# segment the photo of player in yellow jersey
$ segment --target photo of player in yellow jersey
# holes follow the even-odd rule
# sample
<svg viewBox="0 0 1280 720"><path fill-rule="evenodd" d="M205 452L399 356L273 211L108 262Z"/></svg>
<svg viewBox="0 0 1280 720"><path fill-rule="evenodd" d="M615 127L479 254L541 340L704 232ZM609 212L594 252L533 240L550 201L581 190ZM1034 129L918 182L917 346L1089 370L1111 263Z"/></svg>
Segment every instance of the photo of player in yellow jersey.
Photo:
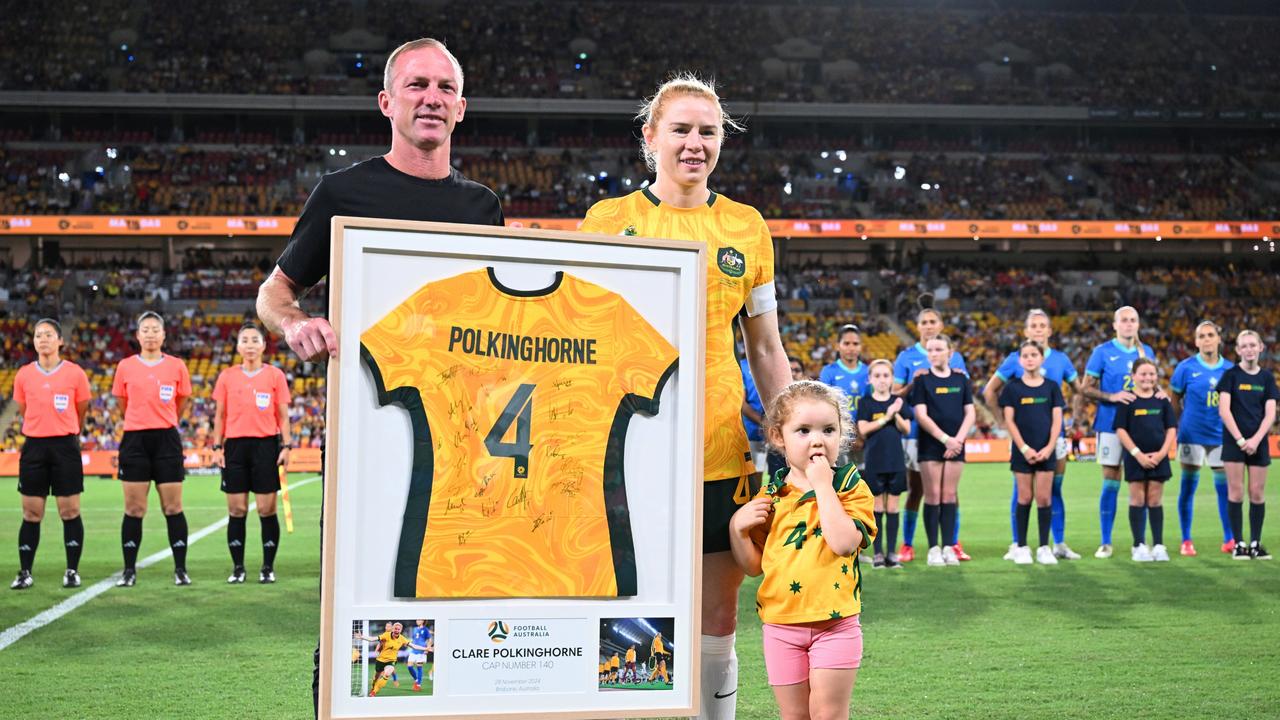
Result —
<svg viewBox="0 0 1280 720"><path fill-rule="evenodd" d="M351 656L352 668L351 696L385 697L390 696L428 695L433 694L432 664L428 655L434 650L434 621L421 619L413 620L393 620L362 620L353 623ZM399 662L405 663L413 682L402 688L399 679Z"/></svg>
<svg viewBox="0 0 1280 720"><path fill-rule="evenodd" d="M674 688L673 660L674 644L674 618L607 618L600 621L600 676L598 682L599 690L670 690Z"/></svg>

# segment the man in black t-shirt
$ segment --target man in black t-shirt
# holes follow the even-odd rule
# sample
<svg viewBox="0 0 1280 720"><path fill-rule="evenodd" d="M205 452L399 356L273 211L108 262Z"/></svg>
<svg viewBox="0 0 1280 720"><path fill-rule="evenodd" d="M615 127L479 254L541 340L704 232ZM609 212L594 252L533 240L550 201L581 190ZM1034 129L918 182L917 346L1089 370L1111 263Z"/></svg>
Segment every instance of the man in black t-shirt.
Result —
<svg viewBox="0 0 1280 720"><path fill-rule="evenodd" d="M391 121L392 141L390 152L324 177L310 195L289 242L270 277L261 286L257 300L257 315L271 331L283 334L287 343L304 361L338 356L338 339L327 319L309 316L298 307L299 295L329 274L331 220L335 215L460 223L501 225L505 223L498 198L489 188L464 178L450 163L452 128L464 118L463 71L458 61L441 42L426 38L403 44L389 55L384 69L384 89L378 93L379 109ZM319 646L314 653L313 707L318 717L319 681Z"/></svg>
<svg viewBox="0 0 1280 720"><path fill-rule="evenodd" d="M440 41L422 38L400 46L388 58L384 74L384 88L378 95L379 110L392 122L392 140L390 152L325 176L312 192L275 270L260 288L256 304L259 317L270 330L283 334L288 345L305 361L337 356L338 340L326 318L311 318L297 306L298 296L329 274L330 224L334 215L475 224L504 225L499 199L490 189L465 178L450 165L450 137L454 127L464 117L463 72L458 62Z"/></svg>

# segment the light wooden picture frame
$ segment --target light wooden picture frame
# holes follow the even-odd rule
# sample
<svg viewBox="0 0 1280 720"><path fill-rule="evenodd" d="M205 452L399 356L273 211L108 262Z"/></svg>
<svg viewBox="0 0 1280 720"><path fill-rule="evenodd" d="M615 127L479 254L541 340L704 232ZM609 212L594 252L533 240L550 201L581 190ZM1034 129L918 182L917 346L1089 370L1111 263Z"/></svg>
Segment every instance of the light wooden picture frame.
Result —
<svg viewBox="0 0 1280 720"><path fill-rule="evenodd" d="M335 217L332 224L329 319L339 339L339 357L329 362L322 560L320 718L607 718L693 715L699 703L702 443L707 250L697 242L483 226ZM510 496L516 482L536 493L549 482L548 437L537 432L548 416L588 436L602 425L589 411L559 416L546 389L562 383L524 384L528 398L496 411L501 399L517 391L507 372L485 376L482 392L455 378L453 369L436 373L445 345L424 339L451 333L447 352L486 356L474 363L528 363L554 356L522 352L517 341L538 342L555 353L554 340L505 337L505 356L466 333L498 332L518 311L469 318L470 301L433 313L407 305L415 297L446 298L457 287L478 289L455 297L482 297L503 308L535 296L574 310L576 297L607 298L612 304L585 303L624 318L612 334L584 319L580 327L604 348L599 366L576 371L647 377L657 396L594 394L587 406L615 412L603 474L626 482L604 482L609 541L593 543L614 554L607 566L612 585L576 584L556 541L544 538L547 565L565 585L538 584L528 544L502 523L528 520L517 510L466 516L482 540L464 550L448 545L448 562L431 561L443 540L431 530L464 521L436 514L477 500L457 483L482 462L505 461L503 473L485 473L482 500ZM430 695L389 692L370 698L354 683L352 626L384 618L431 618L434 630L434 676ZM670 687L601 690L597 671L603 619L671 618L675 625L663 642ZM457 429L463 446L490 453L473 461L447 464L440 444L461 418L438 408L449 393L475 401L482 419ZM415 324L380 347L394 347L398 371L389 372L377 361L380 334L393 314L407 312ZM574 522L543 514L526 531L537 533L545 515L554 538L578 539ZM533 583L500 597L508 570L512 578L535 575ZM502 566L492 583L475 557L520 563ZM564 339L565 363L584 362L583 347ZM636 367L653 367L678 356L656 383ZM390 383L423 400L401 402ZM430 483L437 476L454 478L455 484ZM635 339L647 333L655 350ZM620 409L638 402L640 413ZM510 446L524 451L507 460Z"/></svg>

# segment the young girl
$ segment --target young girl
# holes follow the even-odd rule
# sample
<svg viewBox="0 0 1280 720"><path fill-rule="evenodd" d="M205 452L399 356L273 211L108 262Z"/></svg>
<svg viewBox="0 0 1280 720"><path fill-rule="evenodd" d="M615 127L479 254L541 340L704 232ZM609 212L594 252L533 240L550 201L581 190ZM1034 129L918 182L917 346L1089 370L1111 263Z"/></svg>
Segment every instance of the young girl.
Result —
<svg viewBox="0 0 1280 720"><path fill-rule="evenodd" d="M1158 372L1154 361L1148 358L1138 358L1131 369L1135 399L1128 404L1119 404L1115 419L1115 433L1126 454L1123 458L1126 480L1129 484L1129 517L1134 540L1131 557L1136 562L1169 561L1169 555L1163 543L1163 510L1162 505L1163 485L1171 476L1169 457L1175 446L1177 423L1170 400L1155 397ZM1148 515L1151 523L1153 545L1149 549L1145 542L1145 526Z"/></svg>
<svg viewBox="0 0 1280 720"><path fill-rule="evenodd" d="M1028 339L1022 343L1019 353L1022 375L1011 379L1000 392L999 401L1014 449L1010 462L1017 484L1017 537L1013 560L1018 564L1032 564L1032 556L1026 540L1033 487L1037 506L1039 541L1035 559L1042 564L1058 564L1054 549L1048 545L1052 514L1052 491L1056 460L1056 446L1061 431L1064 400L1059 383L1049 382L1042 373L1044 350L1040 344Z"/></svg>
<svg viewBox="0 0 1280 720"><path fill-rule="evenodd" d="M1260 369L1259 358L1264 348L1260 336L1252 330L1244 330L1236 337L1239 365L1227 371L1217 386L1219 397L1219 412L1223 423L1222 454L1228 481L1228 503L1235 544L1233 558L1239 560L1272 559L1260 541L1265 511L1264 499L1265 481L1270 460L1267 433L1275 421L1277 401L1280 397L1273 373ZM1243 494L1246 467L1248 471L1251 543L1246 546L1243 534Z"/></svg>
<svg viewBox="0 0 1280 720"><path fill-rule="evenodd" d="M964 440L976 420L968 376L952 370L949 364L952 353L951 341L944 335L937 335L928 341L925 348L930 366L929 372L915 379L910 396L920 430L918 441L918 456L924 492L926 532L930 546L927 562L929 566L958 565L960 561L950 541L954 536L957 511L957 487L964 468L965 452Z"/></svg>
<svg viewBox="0 0 1280 720"><path fill-rule="evenodd" d="M731 521L731 547L734 559L748 576L764 575L757 594L758 613L762 621L766 670L783 718L848 717L850 700L862 654L861 611L861 576L856 555L876 535L872 494L852 464L833 469L833 462L852 437L847 400L840 391L815 381L798 381L784 388L770 405L765 419L768 442L783 452L788 465L770 478L757 496L736 512Z"/></svg>
<svg viewBox="0 0 1280 720"><path fill-rule="evenodd" d="M859 435L865 438L864 455L865 480L875 497L875 519L877 527L884 527L888 551L887 557L882 550L881 535L877 534L874 541L873 567L900 568L896 544L899 525L899 497L907 488L905 463L901 440L910 429L910 420L915 415L902 399L891 395L892 365L888 360L880 359L872 362L869 367L869 381L873 390L859 401L856 416Z"/></svg>

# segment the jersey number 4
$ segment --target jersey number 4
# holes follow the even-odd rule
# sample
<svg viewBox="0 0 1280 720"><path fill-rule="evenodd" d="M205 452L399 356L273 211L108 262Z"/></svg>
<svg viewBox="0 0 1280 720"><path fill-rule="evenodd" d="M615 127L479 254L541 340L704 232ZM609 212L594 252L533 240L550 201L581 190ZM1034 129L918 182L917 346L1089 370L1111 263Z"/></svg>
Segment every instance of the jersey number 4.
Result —
<svg viewBox="0 0 1280 720"><path fill-rule="evenodd" d="M519 479L528 478L529 454L532 446L530 441L532 412L532 394L536 385L526 383L519 386L486 436L484 442L487 450L493 457L512 457L514 465L513 472L515 478ZM514 442L502 442L513 422L516 426Z"/></svg>

